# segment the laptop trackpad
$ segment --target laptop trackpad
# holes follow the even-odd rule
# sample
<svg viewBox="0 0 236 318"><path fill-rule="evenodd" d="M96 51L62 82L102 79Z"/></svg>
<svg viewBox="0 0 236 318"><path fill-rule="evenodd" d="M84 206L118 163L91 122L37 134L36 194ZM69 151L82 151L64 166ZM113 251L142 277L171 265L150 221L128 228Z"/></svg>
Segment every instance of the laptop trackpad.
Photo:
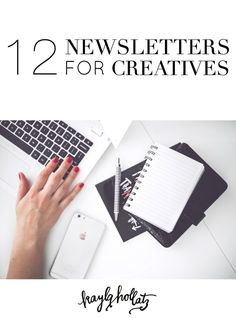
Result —
<svg viewBox="0 0 236 318"><path fill-rule="evenodd" d="M18 188L19 181L18 177L18 173L21 172L28 172L29 168L29 166L19 158L2 146L0 144L0 180L2 181L16 191Z"/></svg>

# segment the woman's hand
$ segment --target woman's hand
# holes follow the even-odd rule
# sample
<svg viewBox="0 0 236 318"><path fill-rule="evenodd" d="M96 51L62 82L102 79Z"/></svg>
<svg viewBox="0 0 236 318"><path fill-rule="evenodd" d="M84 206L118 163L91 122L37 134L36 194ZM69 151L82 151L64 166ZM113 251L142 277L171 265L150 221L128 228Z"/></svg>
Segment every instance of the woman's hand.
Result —
<svg viewBox="0 0 236 318"><path fill-rule="evenodd" d="M73 168L65 180L63 182L63 177L72 163L72 158L67 157L55 173L53 173L58 163L58 158L54 158L42 171L32 186L30 187L28 181L23 173L19 173L20 183L16 205L16 233L7 278L35 278L41 276L42 257L45 241L49 232L60 216L63 211L79 192L82 188L84 184L80 183L74 186L71 191L70 188L79 171L77 166Z"/></svg>

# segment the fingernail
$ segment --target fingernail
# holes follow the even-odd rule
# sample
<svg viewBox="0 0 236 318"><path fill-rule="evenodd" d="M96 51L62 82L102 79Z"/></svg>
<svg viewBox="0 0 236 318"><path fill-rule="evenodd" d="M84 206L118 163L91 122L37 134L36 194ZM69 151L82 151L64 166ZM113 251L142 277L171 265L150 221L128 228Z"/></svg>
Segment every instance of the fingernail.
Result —
<svg viewBox="0 0 236 318"><path fill-rule="evenodd" d="M71 157L67 157L66 159L67 163L72 163L73 159Z"/></svg>
<svg viewBox="0 0 236 318"><path fill-rule="evenodd" d="M54 157L52 160L53 163L57 164L59 160L59 158L58 157Z"/></svg>
<svg viewBox="0 0 236 318"><path fill-rule="evenodd" d="M21 181L21 176L22 178L21 174L22 173L18 173L19 180Z"/></svg>
<svg viewBox="0 0 236 318"><path fill-rule="evenodd" d="M80 183L79 186L80 190L81 189L84 187L84 183Z"/></svg>
<svg viewBox="0 0 236 318"><path fill-rule="evenodd" d="M75 166L73 169L74 172L77 173L78 173L80 169L79 168L78 166Z"/></svg>

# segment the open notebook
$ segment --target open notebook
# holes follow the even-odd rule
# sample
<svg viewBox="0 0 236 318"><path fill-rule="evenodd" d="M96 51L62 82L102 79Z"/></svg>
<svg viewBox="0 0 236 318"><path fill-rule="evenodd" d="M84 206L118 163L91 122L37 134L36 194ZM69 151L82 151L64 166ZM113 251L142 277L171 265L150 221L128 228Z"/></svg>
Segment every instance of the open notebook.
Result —
<svg viewBox="0 0 236 318"><path fill-rule="evenodd" d="M150 223L169 233L173 230L186 204L201 176L204 170L204 165L188 157L165 146L158 144L154 144L150 149L146 158L147 160L141 173L124 207L125 210L138 216Z"/></svg>

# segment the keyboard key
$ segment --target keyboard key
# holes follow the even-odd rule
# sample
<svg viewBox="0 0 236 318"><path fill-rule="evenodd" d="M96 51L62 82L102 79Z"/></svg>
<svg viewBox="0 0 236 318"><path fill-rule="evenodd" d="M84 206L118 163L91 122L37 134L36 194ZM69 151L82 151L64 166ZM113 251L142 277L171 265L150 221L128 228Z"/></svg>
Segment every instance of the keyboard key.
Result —
<svg viewBox="0 0 236 318"><path fill-rule="evenodd" d="M35 149L31 155L33 158L37 160L40 155L41 154L37 151Z"/></svg>
<svg viewBox="0 0 236 318"><path fill-rule="evenodd" d="M65 132L63 136L66 140L71 140L69 139L73 136L69 133L67 132Z"/></svg>
<svg viewBox="0 0 236 318"><path fill-rule="evenodd" d="M25 142L29 142L30 138L31 140L30 134L29 136L26 132L23 137L23 139Z"/></svg>
<svg viewBox="0 0 236 318"><path fill-rule="evenodd" d="M45 127L47 126L42 126L41 130L40 131L42 134L47 135L48 131L49 133L49 128Z"/></svg>
<svg viewBox="0 0 236 318"><path fill-rule="evenodd" d="M80 144L78 146L79 149L86 153L87 153L90 148L88 146L82 142L80 142Z"/></svg>
<svg viewBox="0 0 236 318"><path fill-rule="evenodd" d="M68 169L67 171L63 177L64 181L66 179L70 172L73 168L75 166L71 165Z"/></svg>
<svg viewBox="0 0 236 318"><path fill-rule="evenodd" d="M32 138L29 144L33 147L35 147L38 143L38 141L36 139Z"/></svg>
<svg viewBox="0 0 236 318"><path fill-rule="evenodd" d="M80 139L80 140L84 140L85 137L81 134L80 133L76 133L76 137Z"/></svg>
<svg viewBox="0 0 236 318"><path fill-rule="evenodd" d="M56 143L60 145L63 141L63 139L59 136L57 136L55 140Z"/></svg>
<svg viewBox="0 0 236 318"><path fill-rule="evenodd" d="M68 173L69 174L74 167L74 165L72 164L67 171Z"/></svg>
<svg viewBox="0 0 236 318"><path fill-rule="evenodd" d="M54 122L51 122L49 126L50 129L55 130L57 130L55 129L59 126Z"/></svg>
<svg viewBox="0 0 236 318"><path fill-rule="evenodd" d="M35 138L39 135L39 131L38 131L35 129L33 129L30 134L31 136Z"/></svg>
<svg viewBox="0 0 236 318"><path fill-rule="evenodd" d="M67 154L67 152L65 150L61 149L59 153L59 155L63 158L65 158Z"/></svg>
<svg viewBox="0 0 236 318"><path fill-rule="evenodd" d="M65 122L61 121L59 121L59 125L60 125L64 128L66 129L68 126Z"/></svg>
<svg viewBox="0 0 236 318"><path fill-rule="evenodd" d="M43 154L47 157L50 158L51 154L52 156L52 151L46 148Z"/></svg>
<svg viewBox="0 0 236 318"><path fill-rule="evenodd" d="M63 148L67 150L70 146L70 145L71 144L66 141L64 141L62 145Z"/></svg>
<svg viewBox="0 0 236 318"><path fill-rule="evenodd" d="M31 125L33 125L34 121L32 120L27 120L26 122Z"/></svg>
<svg viewBox="0 0 236 318"><path fill-rule="evenodd" d="M33 148L24 142L20 139L5 128L4 126L0 125L0 135L1 135L5 138L11 142L26 153L29 154L33 151Z"/></svg>
<svg viewBox="0 0 236 318"><path fill-rule="evenodd" d="M80 151L79 151L74 158L73 162L75 166L76 165L80 165L79 164L82 160L84 158L85 154Z"/></svg>
<svg viewBox="0 0 236 318"><path fill-rule="evenodd" d="M50 158L51 160L56 157L58 158L58 155L55 153L53 153Z"/></svg>
<svg viewBox="0 0 236 318"><path fill-rule="evenodd" d="M43 152L45 148L45 146L41 144L38 144L37 148L36 148L38 151Z"/></svg>
<svg viewBox="0 0 236 318"><path fill-rule="evenodd" d="M84 143L90 146L94 145L93 144L93 142L88 139L86 139L85 138Z"/></svg>
<svg viewBox="0 0 236 318"><path fill-rule="evenodd" d="M10 123L10 121L1 121L1 125L5 126L3 127L8 127Z"/></svg>
<svg viewBox="0 0 236 318"><path fill-rule="evenodd" d="M42 120L42 123L47 126L49 125L50 121L51 120Z"/></svg>
<svg viewBox="0 0 236 318"><path fill-rule="evenodd" d="M44 143L44 142L46 139L46 137L42 134L40 134L38 138L39 141L43 143Z"/></svg>
<svg viewBox="0 0 236 318"><path fill-rule="evenodd" d="M11 132L15 132L15 131L17 128L18 127L14 124L12 122L8 128Z"/></svg>
<svg viewBox="0 0 236 318"><path fill-rule="evenodd" d="M58 167L63 163L63 159L60 158L58 162Z"/></svg>
<svg viewBox="0 0 236 318"><path fill-rule="evenodd" d="M16 121L18 122L16 123L18 127L22 128L25 124L25 122L21 120L20 121Z"/></svg>
<svg viewBox="0 0 236 318"><path fill-rule="evenodd" d="M25 130L28 134L32 129L32 127L28 124L26 124L23 129L24 129L24 132Z"/></svg>
<svg viewBox="0 0 236 318"><path fill-rule="evenodd" d="M61 127L58 127L56 131L56 133L60 135L60 136L64 134L63 133L66 131Z"/></svg>
<svg viewBox="0 0 236 318"><path fill-rule="evenodd" d="M75 155L77 152L77 148L73 147L75 146L70 146L72 147L69 149L69 152L73 155Z"/></svg>
<svg viewBox="0 0 236 318"><path fill-rule="evenodd" d="M75 134L76 132L76 130L69 126L67 129L71 134Z"/></svg>
<svg viewBox="0 0 236 318"><path fill-rule="evenodd" d="M16 134L19 138L20 137L24 134L24 131L22 129L18 128L16 132Z"/></svg>
<svg viewBox="0 0 236 318"><path fill-rule="evenodd" d="M42 164L44 165L47 161L47 158L46 157L42 155L39 159L38 161Z"/></svg>
<svg viewBox="0 0 236 318"><path fill-rule="evenodd" d="M53 144L53 142L49 139L47 139L45 143L45 144L48 148L52 148L51 147Z"/></svg>
<svg viewBox="0 0 236 318"><path fill-rule="evenodd" d="M79 140L75 137L73 137L70 142L71 142L71 145L72 143L75 147L79 142Z"/></svg>
<svg viewBox="0 0 236 318"><path fill-rule="evenodd" d="M57 171L61 164L62 164L63 160L63 159L60 158L57 165L53 171L53 172ZM53 158L53 154L52 157L50 158Z"/></svg>
<svg viewBox="0 0 236 318"><path fill-rule="evenodd" d="M61 149L60 148L58 145L54 144L52 148L52 149L55 153L59 153L57 152Z"/></svg>
<svg viewBox="0 0 236 318"><path fill-rule="evenodd" d="M41 124L39 121L36 121L33 126L35 126L33 127L39 130L42 126L42 122Z"/></svg>
<svg viewBox="0 0 236 318"><path fill-rule="evenodd" d="M53 140L55 139L56 135L53 131L50 131L48 135L48 139L49 138Z"/></svg>

